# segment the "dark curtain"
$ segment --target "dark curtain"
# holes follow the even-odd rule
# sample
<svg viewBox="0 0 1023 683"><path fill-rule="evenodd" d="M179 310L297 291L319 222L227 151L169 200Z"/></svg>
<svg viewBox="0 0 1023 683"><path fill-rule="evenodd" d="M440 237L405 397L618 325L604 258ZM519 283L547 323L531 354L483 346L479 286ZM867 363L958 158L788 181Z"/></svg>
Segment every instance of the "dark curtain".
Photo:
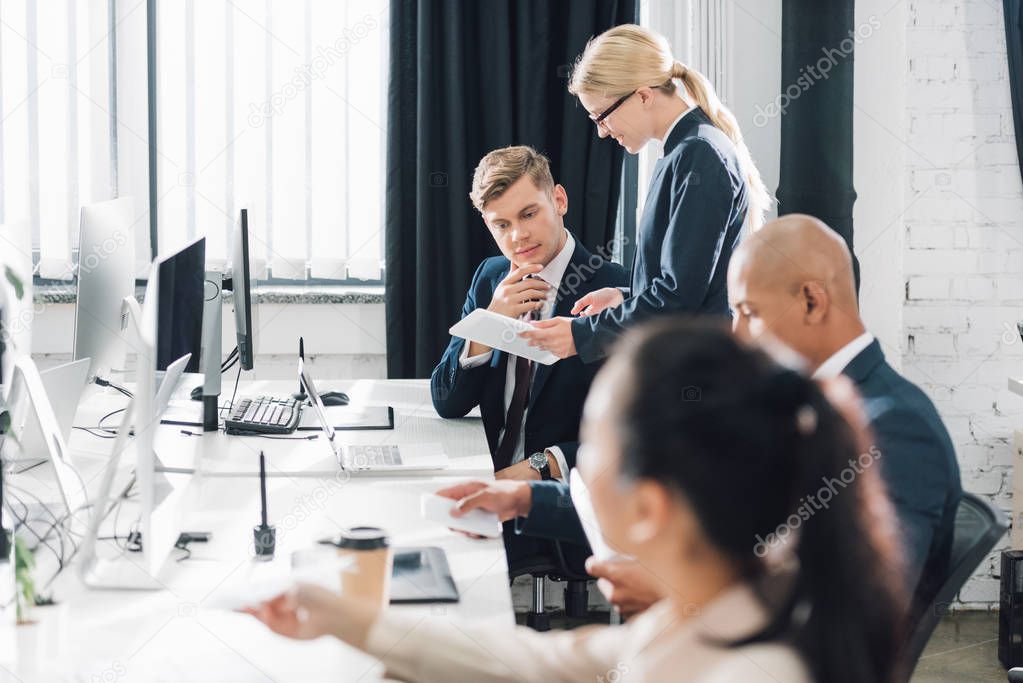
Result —
<svg viewBox="0 0 1023 683"><path fill-rule="evenodd" d="M1004 0L1004 13L1009 72L1009 78L1016 144L1021 173L1023 178L1023 0Z"/></svg>
<svg viewBox="0 0 1023 683"><path fill-rule="evenodd" d="M589 249L603 247L612 239L621 177L622 149L611 141L599 140L586 112L566 90L570 67L590 37L618 24L636 20L636 0L391 0L386 201L386 298L388 377L395 378L428 377L448 341L448 329L457 319L472 275L482 258L499 253L468 195L475 166L487 151L512 144L530 144L551 159L554 178L566 188L570 204L565 223Z"/></svg>
<svg viewBox="0 0 1023 683"><path fill-rule="evenodd" d="M853 182L853 52L855 31L854 0L784 0L782 22L781 140L779 186L776 192L779 215L797 213L813 215L826 223L843 237L853 255L853 266L857 292L859 287L859 265L853 250L853 207L856 197Z"/></svg>

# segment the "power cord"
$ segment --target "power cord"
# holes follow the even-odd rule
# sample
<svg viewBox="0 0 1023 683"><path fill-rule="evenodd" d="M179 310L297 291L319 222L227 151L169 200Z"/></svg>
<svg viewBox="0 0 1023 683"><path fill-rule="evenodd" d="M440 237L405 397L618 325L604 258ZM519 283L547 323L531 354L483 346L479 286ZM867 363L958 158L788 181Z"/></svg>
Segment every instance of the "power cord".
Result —
<svg viewBox="0 0 1023 683"><path fill-rule="evenodd" d="M174 548L185 552L186 554L176 560L180 562L190 559L192 555L189 545L192 543L207 543L211 535L209 532L182 532L175 543Z"/></svg>
<svg viewBox="0 0 1023 683"><path fill-rule="evenodd" d="M98 420L96 429L105 431L116 435L116 430L108 427L104 426L104 422L115 415L125 412L128 408L124 407L110 412L103 416ZM129 436L134 436L134 430L129 431Z"/></svg>
<svg viewBox="0 0 1023 683"><path fill-rule="evenodd" d="M319 434L314 434L306 436L286 436L270 434L266 434L261 432L245 430L232 430L230 435L235 436L248 436L280 440L314 440L319 438ZM205 432L195 432L181 428L180 433L189 436L203 436ZM220 431L228 432L223 427Z"/></svg>
<svg viewBox="0 0 1023 683"><path fill-rule="evenodd" d="M133 394L125 388L101 377L96 377L93 382L99 386L112 388L129 398L133 398Z"/></svg>

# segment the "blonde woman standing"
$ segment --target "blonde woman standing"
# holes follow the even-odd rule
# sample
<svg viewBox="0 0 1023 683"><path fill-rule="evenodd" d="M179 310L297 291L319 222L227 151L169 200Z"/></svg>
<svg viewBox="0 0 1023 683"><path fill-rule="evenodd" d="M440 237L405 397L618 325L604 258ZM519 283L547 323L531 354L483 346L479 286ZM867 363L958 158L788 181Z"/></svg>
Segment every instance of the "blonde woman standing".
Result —
<svg viewBox="0 0 1023 683"><path fill-rule="evenodd" d="M579 299L571 311L580 318L561 317L534 323L536 329L522 334L530 343L565 358L578 354L585 363L603 358L614 341L629 327L654 316L669 314L728 316L726 275L729 259L746 225L754 231L762 224L771 199L747 149L733 114L721 103L706 77L675 59L665 38L638 25L620 25L592 39L576 62L568 87L588 112L602 138L611 137L633 155L655 139L663 145L663 157L656 163L637 233L638 242L629 289L600 289Z"/></svg>

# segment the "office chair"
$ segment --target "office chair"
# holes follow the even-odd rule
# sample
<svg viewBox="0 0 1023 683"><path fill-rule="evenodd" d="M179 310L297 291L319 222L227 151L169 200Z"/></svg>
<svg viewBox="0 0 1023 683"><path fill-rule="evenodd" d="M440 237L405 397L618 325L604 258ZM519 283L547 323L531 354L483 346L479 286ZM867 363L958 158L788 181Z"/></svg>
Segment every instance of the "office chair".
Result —
<svg viewBox="0 0 1023 683"><path fill-rule="evenodd" d="M551 552L533 554L522 558L510 559L509 566L509 574L512 579L529 574L532 578L532 592L530 610L526 618L526 625L540 632L550 630L550 614L545 608L546 579L566 582L564 591L565 613L568 617L581 618L586 617L588 606L588 582L593 579L585 574L572 569L559 542L553 540L550 544Z"/></svg>
<svg viewBox="0 0 1023 683"><path fill-rule="evenodd" d="M915 667L941 616L947 614L949 606L973 572L988 555L1008 528L1008 521L1004 513L985 500L971 493L964 492L956 514L952 551L948 569L935 595L924 603L919 612L919 619L912 633L907 650L907 661ZM1009 679L1023 681L1023 677L1015 679Z"/></svg>

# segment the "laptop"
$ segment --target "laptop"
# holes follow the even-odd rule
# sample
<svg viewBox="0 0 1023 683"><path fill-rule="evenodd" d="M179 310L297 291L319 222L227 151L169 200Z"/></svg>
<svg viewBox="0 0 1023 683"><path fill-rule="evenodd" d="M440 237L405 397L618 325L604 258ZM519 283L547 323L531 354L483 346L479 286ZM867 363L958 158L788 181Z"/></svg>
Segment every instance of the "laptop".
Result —
<svg viewBox="0 0 1023 683"><path fill-rule="evenodd" d="M323 403L303 359L299 357L299 371L301 383L324 434L328 445L342 470L357 472L365 471L380 472L432 471L446 469L449 465L449 461L440 444L412 444L394 445L390 444L341 446L336 439L335 431L327 416Z"/></svg>

